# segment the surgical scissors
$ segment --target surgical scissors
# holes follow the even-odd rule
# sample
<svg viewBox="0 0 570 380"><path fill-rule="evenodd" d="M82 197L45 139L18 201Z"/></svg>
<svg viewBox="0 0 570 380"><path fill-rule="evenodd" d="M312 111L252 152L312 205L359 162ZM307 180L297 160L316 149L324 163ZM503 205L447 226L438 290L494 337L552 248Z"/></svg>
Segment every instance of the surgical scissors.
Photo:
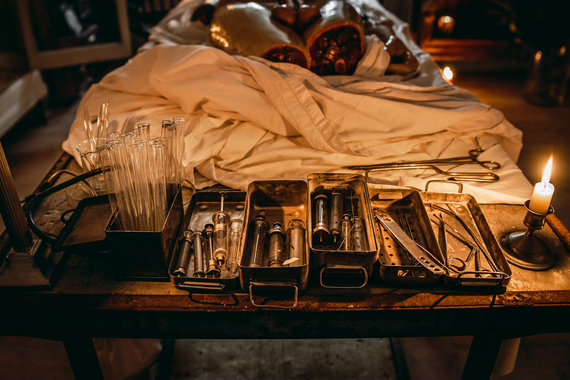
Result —
<svg viewBox="0 0 570 380"><path fill-rule="evenodd" d="M476 164L488 170L495 170L501 168L501 164L492 160L486 160L482 161L478 159L479 155L484 151L481 149L472 149L468 151L469 155L446 158L433 159L417 161L401 162L388 163L365 165L356 165L343 167L352 170L370 170L374 169L379 170L395 169L399 168L401 169L416 168L424 166L441 164L448 165L457 165Z"/></svg>

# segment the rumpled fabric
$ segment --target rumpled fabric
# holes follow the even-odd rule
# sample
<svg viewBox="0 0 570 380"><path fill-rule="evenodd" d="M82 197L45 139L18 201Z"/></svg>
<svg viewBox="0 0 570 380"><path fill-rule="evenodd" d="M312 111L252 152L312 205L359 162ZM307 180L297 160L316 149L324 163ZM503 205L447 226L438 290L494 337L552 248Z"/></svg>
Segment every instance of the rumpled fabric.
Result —
<svg viewBox="0 0 570 380"><path fill-rule="evenodd" d="M110 131L127 131L133 129L138 122L151 122L151 137L160 136L161 120L182 116L189 120L184 135L184 176L198 188L217 183L244 190L253 180L306 179L308 174L324 172L350 172L345 166L459 156L465 156L470 149L484 148L479 160L494 160L502 163L502 168L495 171L502 179L494 183L466 183L464 191L475 195L479 201L520 203L529 197L531 186L515 164L522 147L522 133L507 121L501 112L479 101L474 95L444 81L436 64L410 40L405 25L400 22L394 27L420 60L420 72L412 78L385 75L386 53L379 38L367 37L367 51L354 75L321 77L303 68L287 63L276 63L255 57L233 56L209 46L157 43L150 45L88 90L79 108L86 104L90 114L95 114L101 103L109 101ZM371 183L423 188L428 180L448 178L429 169L370 172ZM62 148L78 158L73 146L85 139L80 111ZM477 164L452 168L456 171L488 171Z"/></svg>

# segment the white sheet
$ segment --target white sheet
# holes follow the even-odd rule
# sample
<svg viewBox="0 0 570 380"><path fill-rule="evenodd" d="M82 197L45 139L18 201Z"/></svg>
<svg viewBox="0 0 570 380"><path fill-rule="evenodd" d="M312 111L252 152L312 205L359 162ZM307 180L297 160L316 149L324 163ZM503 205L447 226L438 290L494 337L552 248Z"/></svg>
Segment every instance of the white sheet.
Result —
<svg viewBox="0 0 570 380"><path fill-rule="evenodd" d="M178 45L156 44L143 51L90 88L82 101L93 114L104 101L108 101L112 130L129 130L139 121L151 121L151 136L160 135L160 120L183 114L190 122L185 137L184 167L186 175L198 188L217 182L231 187L244 189L252 180L275 179L305 179L310 172L347 172L342 167L348 165L466 155L467 151L476 147L476 137L485 151L479 158L499 161L504 166L497 172L502 180L491 184L470 184L464 188L481 202L523 202L531 193L531 186L515 164L522 145L522 134L505 119L501 112L480 102L470 93L446 83L439 74L439 69L428 55L419 50L407 36L406 25L397 20L396 29L418 56L421 64L420 76L410 79L383 75L386 62L380 40L368 40L366 66L358 68L357 75L320 77L296 65L269 62L260 58L231 56L217 49L202 45ZM374 172L371 182L423 188L427 180L442 177L429 170ZM73 147L84 138L81 116L79 112L63 148L76 156ZM474 164L456 170L486 170ZM187 17L188 13L176 8L174 15ZM200 31L204 26L196 25L193 30Z"/></svg>

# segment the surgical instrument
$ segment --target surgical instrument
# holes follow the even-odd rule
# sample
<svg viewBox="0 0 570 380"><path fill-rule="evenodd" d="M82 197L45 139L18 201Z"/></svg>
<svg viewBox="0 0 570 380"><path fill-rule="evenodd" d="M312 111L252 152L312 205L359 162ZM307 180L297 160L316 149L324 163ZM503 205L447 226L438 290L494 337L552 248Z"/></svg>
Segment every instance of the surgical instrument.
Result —
<svg viewBox="0 0 570 380"><path fill-rule="evenodd" d="M343 207L344 197L340 190L336 189L332 189L332 196L330 222L330 232L332 236L335 243L339 241L341 234L341 226Z"/></svg>
<svg viewBox="0 0 570 380"><path fill-rule="evenodd" d="M265 248L266 242L266 238L269 227L268 223L263 215L258 215L255 220L254 223L253 239L251 255L247 264L248 266L255 267L259 267L263 266L264 262Z"/></svg>
<svg viewBox="0 0 570 380"><path fill-rule="evenodd" d="M270 267L279 267L283 266L283 262L286 260L285 255L285 231L282 226L280 222L275 222L272 228L268 231L269 241L269 250L268 254Z"/></svg>
<svg viewBox="0 0 570 380"><path fill-rule="evenodd" d="M237 275L239 270L238 259L238 255L239 247L243 229L243 220L236 218L231 220L230 227L230 236L229 251L228 268L232 275Z"/></svg>
<svg viewBox="0 0 570 380"><path fill-rule="evenodd" d="M203 245L203 237L200 231L195 231L192 236L194 249L194 276L201 277L205 276L204 260Z"/></svg>
<svg viewBox="0 0 570 380"><path fill-rule="evenodd" d="M353 242L352 240L353 250L361 252L367 250L367 243L364 231L362 220L360 216L355 216L353 219L352 234Z"/></svg>
<svg viewBox="0 0 570 380"><path fill-rule="evenodd" d="M459 165L476 164L488 170L495 170L501 168L501 164L492 160L486 160L482 161L477 158L484 151L480 149L471 149L468 156L459 156L455 157L403 162L387 163L379 164L346 166L344 168L352 170L381 170L396 169L419 168L424 165L428 166L431 165L437 165L441 164L448 165Z"/></svg>
<svg viewBox="0 0 570 380"><path fill-rule="evenodd" d="M368 174L375 171L394 170L429 169L434 170L437 174L446 175L449 180L462 181L492 183L500 180L500 176L491 172L461 171L444 170L437 165L453 165L457 166L469 164L476 164L489 170L494 170L500 168L501 164L495 161L482 161L478 160L478 155L483 151L479 149L473 149L469 151L469 156L465 156L446 158L415 161L365 165L356 165L343 167L347 169L354 170L365 171L365 177L368 178Z"/></svg>
<svg viewBox="0 0 570 380"><path fill-rule="evenodd" d="M444 218L439 218L438 242L438 243L443 256L444 262L447 267L448 263L448 260L447 255L448 251L447 246L447 241L445 223L443 219Z"/></svg>
<svg viewBox="0 0 570 380"><path fill-rule="evenodd" d="M352 219L350 215L344 213L341 225L341 234L342 238L339 250L349 251L353 249L352 238L351 229L352 231Z"/></svg>
<svg viewBox="0 0 570 380"><path fill-rule="evenodd" d="M193 232L189 230L185 230L183 236L181 243L181 246L176 266L173 272L174 276L186 276L190 257L190 251L192 242L192 238Z"/></svg>
<svg viewBox="0 0 570 380"><path fill-rule="evenodd" d="M204 237L204 247L206 251L205 255L207 263L206 275L210 275L215 276L220 275L220 270L217 262L214 255L214 246L213 242L214 226L211 224L206 224L206 225L202 233Z"/></svg>
<svg viewBox="0 0 570 380"><path fill-rule="evenodd" d="M314 197L315 219L315 226L313 230L313 237L314 241L313 244L327 244L330 239L329 222L329 208L329 197L325 194L319 194Z"/></svg>
<svg viewBox="0 0 570 380"><path fill-rule="evenodd" d="M224 211L224 200L226 196L225 192L220 194L220 210L216 212L213 216L214 229L213 236L214 241L213 254L218 265L222 266L225 262L228 255L228 243L229 245L228 233L230 218L229 214Z"/></svg>
<svg viewBox="0 0 570 380"><path fill-rule="evenodd" d="M411 238L390 215L384 213L378 212L375 215L376 220L386 229L396 242L412 256L415 258L418 263L432 273L438 275L444 274L443 265L432 253Z"/></svg>
<svg viewBox="0 0 570 380"><path fill-rule="evenodd" d="M294 219L289 222L288 227L287 233L288 249L288 260L285 260L299 266L304 265L305 259L304 260L305 252L305 225L303 221L299 219Z"/></svg>
<svg viewBox="0 0 570 380"><path fill-rule="evenodd" d="M487 250L484 244L481 243L478 237L461 217L459 217L455 212L446 209L442 207L435 204L431 204L431 207L454 217L458 221L471 237L479 249L484 255L490 266L493 271L499 271L495 263L490 254Z"/></svg>

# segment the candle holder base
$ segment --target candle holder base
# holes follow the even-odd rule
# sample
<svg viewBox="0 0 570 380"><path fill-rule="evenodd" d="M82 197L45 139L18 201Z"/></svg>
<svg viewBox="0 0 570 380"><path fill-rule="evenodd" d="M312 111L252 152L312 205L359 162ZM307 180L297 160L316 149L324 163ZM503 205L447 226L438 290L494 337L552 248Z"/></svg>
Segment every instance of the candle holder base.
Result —
<svg viewBox="0 0 570 380"><path fill-rule="evenodd" d="M553 209L551 206L546 214L538 214L529 209L529 201L525 201L525 205L527 211L524 221L527 231L513 231L502 236L500 240L501 245L505 251L505 257L509 263L524 269L539 271L548 269L554 266L557 261L554 253L542 239L534 234L535 231L542 229L547 215L553 213Z"/></svg>
<svg viewBox="0 0 570 380"><path fill-rule="evenodd" d="M528 231L515 231L502 236L500 240L502 246L505 250L505 257L509 263L525 269L539 271L548 269L552 267L556 264L556 257L543 240L533 234L529 236Z"/></svg>

